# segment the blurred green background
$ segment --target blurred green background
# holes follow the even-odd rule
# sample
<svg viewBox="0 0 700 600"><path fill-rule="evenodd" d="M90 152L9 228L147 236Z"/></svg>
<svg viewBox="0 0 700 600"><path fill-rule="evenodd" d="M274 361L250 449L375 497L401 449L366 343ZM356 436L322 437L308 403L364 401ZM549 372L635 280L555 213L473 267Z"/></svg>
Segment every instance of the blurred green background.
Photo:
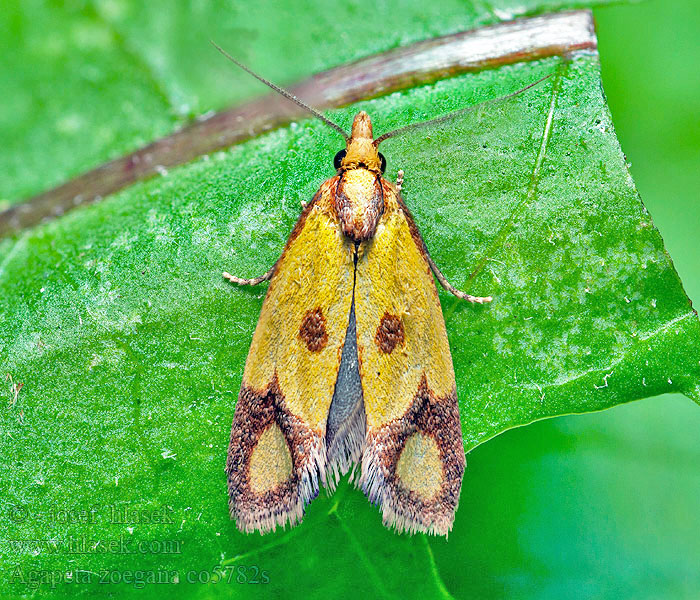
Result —
<svg viewBox="0 0 700 600"><path fill-rule="evenodd" d="M560 418L509 431L472 452L468 457L469 469L461 507L479 519L471 531L481 536L473 557L454 567L453 578L468 567L475 585L463 596L484 597L573 598L700 598L700 412L686 397L668 395L617 407L598 414ZM700 4L697 0L652 0L637 4L605 7L595 10L604 85L618 135L640 194L662 235L692 301L700 302L700 212L697 207L700 179Z"/></svg>

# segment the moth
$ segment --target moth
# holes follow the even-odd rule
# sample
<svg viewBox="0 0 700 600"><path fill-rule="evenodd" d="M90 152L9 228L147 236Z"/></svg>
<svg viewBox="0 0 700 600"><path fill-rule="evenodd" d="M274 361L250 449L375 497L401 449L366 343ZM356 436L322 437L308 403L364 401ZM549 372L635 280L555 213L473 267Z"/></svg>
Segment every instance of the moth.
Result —
<svg viewBox="0 0 700 600"><path fill-rule="evenodd" d="M279 259L267 273L252 280L224 273L225 279L240 285L269 284L246 362L230 435L227 464L230 514L241 531L263 533L300 522L307 504L318 495L321 484L333 491L340 477L352 469L355 483L381 510L384 524L394 530L445 535L450 531L458 504L465 461L454 371L435 278L445 290L468 302L489 303L492 297L476 297L455 289L437 267L400 192L401 180L394 184L383 177L387 161L378 150L379 143L413 126L405 127L374 138L370 117L363 110L355 116L349 136L337 125L290 94L249 70L216 46L229 59L345 136L345 147L334 156L335 175L323 183L311 201L305 205Z"/></svg>

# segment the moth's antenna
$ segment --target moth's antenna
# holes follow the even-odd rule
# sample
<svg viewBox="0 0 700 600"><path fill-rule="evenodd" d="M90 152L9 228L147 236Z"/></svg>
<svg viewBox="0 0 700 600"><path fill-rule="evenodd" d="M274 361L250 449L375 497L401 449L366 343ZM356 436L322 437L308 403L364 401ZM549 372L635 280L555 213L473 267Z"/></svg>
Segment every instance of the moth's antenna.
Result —
<svg viewBox="0 0 700 600"><path fill-rule="evenodd" d="M380 136L373 141L375 147L385 140L407 132L408 131L430 125L447 121L469 112L476 110L486 105L495 103L506 100L518 95L548 79L553 74L550 74L510 94L496 98L490 99L475 105L449 113L441 117L426 121L414 123L405 126L386 133Z"/></svg>
<svg viewBox="0 0 700 600"><path fill-rule="evenodd" d="M239 67L281 95L312 114L323 122L337 131L346 139L348 139L348 135L340 126L333 122L318 111L311 107L289 92L260 76L234 58L212 40L210 40L213 46L224 56Z"/></svg>

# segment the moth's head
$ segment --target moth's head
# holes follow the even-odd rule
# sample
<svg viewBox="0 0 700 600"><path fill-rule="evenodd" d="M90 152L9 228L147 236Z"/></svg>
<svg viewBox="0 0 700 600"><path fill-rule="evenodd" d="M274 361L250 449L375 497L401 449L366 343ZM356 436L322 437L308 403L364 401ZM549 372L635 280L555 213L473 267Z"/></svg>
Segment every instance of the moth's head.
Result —
<svg viewBox="0 0 700 600"><path fill-rule="evenodd" d="M379 153L373 139L371 120L366 112L360 111L354 118L350 137L346 141L346 149L339 151L334 158L334 165L337 170L343 171L358 168L365 168L378 174L383 173L386 167L385 157Z"/></svg>

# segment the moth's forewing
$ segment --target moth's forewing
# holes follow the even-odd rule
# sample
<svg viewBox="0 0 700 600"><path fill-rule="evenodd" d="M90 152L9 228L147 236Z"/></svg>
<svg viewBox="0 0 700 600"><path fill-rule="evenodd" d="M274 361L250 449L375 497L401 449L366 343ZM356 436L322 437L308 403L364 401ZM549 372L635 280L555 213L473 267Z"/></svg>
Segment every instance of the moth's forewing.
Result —
<svg viewBox="0 0 700 600"><path fill-rule="evenodd" d="M465 462L452 361L438 294L419 232L406 208L402 205L393 185L385 183L385 209L375 236L364 244L357 265L355 291L358 349L367 428L359 485L373 502L380 504L385 524L400 531L421 531L446 535L451 528L458 502Z"/></svg>
<svg viewBox="0 0 700 600"><path fill-rule="evenodd" d="M255 530L264 532L300 521L306 504L318 494L319 485L326 477L325 428L336 382L351 304L354 275L352 244L342 235L338 221L330 207L333 179L325 183L304 211L289 239L271 280L249 351L233 422L227 464L230 512L240 529L247 532Z"/></svg>

